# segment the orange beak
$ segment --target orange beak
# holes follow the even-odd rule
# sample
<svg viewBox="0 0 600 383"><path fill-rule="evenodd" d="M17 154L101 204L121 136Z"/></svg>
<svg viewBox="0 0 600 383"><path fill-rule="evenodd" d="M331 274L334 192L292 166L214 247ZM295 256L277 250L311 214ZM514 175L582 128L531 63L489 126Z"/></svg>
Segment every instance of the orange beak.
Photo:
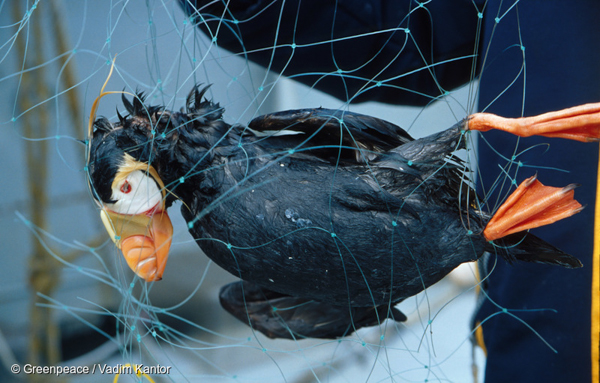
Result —
<svg viewBox="0 0 600 383"><path fill-rule="evenodd" d="M109 234L115 243L122 251L126 261L132 271L141 278L148 282L161 280L166 266L173 233L173 229L170 219L165 210L159 209L136 215L119 214L104 208L101 212L101 218Z"/></svg>

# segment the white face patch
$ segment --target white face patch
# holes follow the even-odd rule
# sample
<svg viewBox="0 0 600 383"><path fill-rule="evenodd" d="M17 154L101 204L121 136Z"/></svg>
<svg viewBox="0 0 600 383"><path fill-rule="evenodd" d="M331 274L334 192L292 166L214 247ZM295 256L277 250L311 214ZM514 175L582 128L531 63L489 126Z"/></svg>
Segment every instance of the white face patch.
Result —
<svg viewBox="0 0 600 383"><path fill-rule="evenodd" d="M110 210L117 213L132 215L144 213L152 209L160 203L162 199L162 194L155 180L140 170L135 170L128 175L125 179L116 184L112 191L111 199L117 201L114 203L106 203L105 206Z"/></svg>

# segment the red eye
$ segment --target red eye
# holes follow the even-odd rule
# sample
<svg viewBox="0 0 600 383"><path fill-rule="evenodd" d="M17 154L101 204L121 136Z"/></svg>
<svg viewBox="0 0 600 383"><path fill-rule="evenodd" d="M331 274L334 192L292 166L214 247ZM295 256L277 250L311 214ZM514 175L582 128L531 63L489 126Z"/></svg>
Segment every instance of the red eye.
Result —
<svg viewBox="0 0 600 383"><path fill-rule="evenodd" d="M132 189L131 186L127 180L125 180L125 181L122 185L120 189L120 191L126 194L128 194L131 190Z"/></svg>

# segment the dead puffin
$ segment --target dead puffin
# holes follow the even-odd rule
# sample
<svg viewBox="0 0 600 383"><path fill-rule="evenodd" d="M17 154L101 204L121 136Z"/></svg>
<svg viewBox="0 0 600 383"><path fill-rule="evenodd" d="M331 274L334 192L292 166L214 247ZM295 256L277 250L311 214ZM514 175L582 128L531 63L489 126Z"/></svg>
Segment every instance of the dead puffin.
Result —
<svg viewBox="0 0 600 383"><path fill-rule="evenodd" d="M574 184L561 188L544 186L533 176L522 183L493 216L483 211L465 174L466 165L452 153L463 148L469 130L499 129L522 136L535 134L597 142L600 128L600 104L592 104L530 118L506 119L488 114L474 114L442 132L416 140L398 126L376 118L340 110L316 109L289 110L256 118L246 126L227 124L222 118L224 108L203 98L207 88L194 87L181 111L145 105L142 93L123 101L127 114L114 123L102 117L95 120L92 110L93 132L89 145L88 164L90 186L106 228L134 272L148 282L160 280L165 271L173 230L166 210L177 200L182 200L181 212L195 241L210 259L243 281L225 286L220 295L222 306L245 323L271 337L299 339L305 337L333 338L347 335L361 327L377 325L387 318L404 321L405 317L394 305L436 283L461 263L475 261L485 252L497 253L510 262L515 260L559 265L570 268L581 267L581 262L526 231L531 228L547 224L579 212L583 207L573 199Z"/></svg>

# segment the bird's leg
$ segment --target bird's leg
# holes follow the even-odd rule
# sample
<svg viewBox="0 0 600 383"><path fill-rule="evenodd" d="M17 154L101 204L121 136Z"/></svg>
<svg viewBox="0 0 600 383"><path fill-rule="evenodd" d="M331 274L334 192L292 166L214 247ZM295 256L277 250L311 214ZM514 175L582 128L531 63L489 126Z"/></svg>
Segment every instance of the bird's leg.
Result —
<svg viewBox="0 0 600 383"><path fill-rule="evenodd" d="M525 137L536 135L563 138L586 142L600 141L600 103L592 103L578 106L558 111L547 113L532 117L512 118L506 118L488 113L476 113L470 116L467 120L467 130L476 130L484 132L493 129L505 131L518 136Z"/></svg>
<svg viewBox="0 0 600 383"><path fill-rule="evenodd" d="M545 225L552 223L580 212L584 208L573 198L576 185L572 184L562 188L545 186L533 176L522 182L500 207L487 225L483 233L485 238L489 241L500 238L510 234Z"/></svg>

